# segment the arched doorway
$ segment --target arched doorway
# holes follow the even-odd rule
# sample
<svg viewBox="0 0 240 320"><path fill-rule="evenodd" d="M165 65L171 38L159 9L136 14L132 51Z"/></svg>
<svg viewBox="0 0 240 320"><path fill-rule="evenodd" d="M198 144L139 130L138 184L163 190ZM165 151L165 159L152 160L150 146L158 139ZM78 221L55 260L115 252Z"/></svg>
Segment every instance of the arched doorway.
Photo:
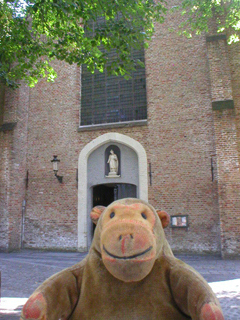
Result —
<svg viewBox="0 0 240 320"><path fill-rule="evenodd" d="M114 185L132 184L136 185L136 197L148 201L147 167L147 159L145 150L139 142L125 135L114 133L106 133L93 140L84 147L80 153L78 164L78 179L79 183L78 190L78 251L85 251L88 249L90 240L89 233L89 214L92 208L93 202L93 187L97 185L116 184ZM115 177L106 177L105 172L104 154L106 149L111 145L115 145L121 152L121 160L122 168L119 176Z"/></svg>

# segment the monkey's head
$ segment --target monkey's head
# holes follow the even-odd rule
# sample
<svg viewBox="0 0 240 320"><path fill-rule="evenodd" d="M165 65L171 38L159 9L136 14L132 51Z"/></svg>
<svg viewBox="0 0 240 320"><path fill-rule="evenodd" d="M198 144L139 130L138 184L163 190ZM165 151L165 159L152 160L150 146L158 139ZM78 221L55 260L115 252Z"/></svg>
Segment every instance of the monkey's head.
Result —
<svg viewBox="0 0 240 320"><path fill-rule="evenodd" d="M172 255L171 250L166 241L163 228L167 226L169 222L169 217L167 213L163 211L156 211L151 205L141 200L133 198L126 198L114 202L107 207L99 206L93 208L90 215L93 222L97 224L93 241L93 247L101 254L103 263L108 271L115 277L125 282L139 281L146 277L152 269L156 259L163 250L164 246L168 253Z"/></svg>

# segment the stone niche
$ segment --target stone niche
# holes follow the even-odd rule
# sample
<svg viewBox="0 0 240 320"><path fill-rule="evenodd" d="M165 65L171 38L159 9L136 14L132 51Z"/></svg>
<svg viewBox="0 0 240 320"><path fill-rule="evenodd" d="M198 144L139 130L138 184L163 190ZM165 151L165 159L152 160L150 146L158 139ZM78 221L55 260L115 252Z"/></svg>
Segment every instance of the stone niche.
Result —
<svg viewBox="0 0 240 320"><path fill-rule="evenodd" d="M118 146L114 145L111 145L107 147L105 151L105 177L110 178L119 178L121 175L121 154L120 149Z"/></svg>

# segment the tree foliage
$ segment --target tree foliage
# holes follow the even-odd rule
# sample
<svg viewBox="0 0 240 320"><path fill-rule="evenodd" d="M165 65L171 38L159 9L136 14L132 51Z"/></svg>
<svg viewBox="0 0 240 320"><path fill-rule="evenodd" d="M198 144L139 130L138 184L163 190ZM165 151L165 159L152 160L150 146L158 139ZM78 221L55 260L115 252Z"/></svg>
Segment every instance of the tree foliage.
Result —
<svg viewBox="0 0 240 320"><path fill-rule="evenodd" d="M215 24L216 32L226 32L228 36L228 42L229 44L240 41L240 0L182 0L179 5L173 8L181 11L185 18L183 23L180 26L180 33L182 33L189 37L191 37L193 33L198 34L205 32L209 32L210 20Z"/></svg>
<svg viewBox="0 0 240 320"><path fill-rule="evenodd" d="M128 76L139 61L134 60L131 54L133 48L138 49L144 43L146 47L154 31L154 21L164 22L167 2L163 0L23 0L0 0L0 80L10 86L17 86L18 81L24 79L30 86L34 86L40 78L45 77L50 81L57 76L51 65L51 60L56 59L79 65L86 64L90 71L107 69L110 73ZM216 20L217 32L224 32L228 29L229 43L240 40L240 0L179 0L179 5L173 8L181 11L185 21L180 26L181 32L189 37L194 33L209 32L209 20ZM115 53L115 60L111 62L108 59L108 53L113 49Z"/></svg>
<svg viewBox="0 0 240 320"><path fill-rule="evenodd" d="M92 73L96 68L101 71L106 65L110 73L123 75L131 72L138 61L133 60L131 54L132 48L137 48L150 39L153 33L155 20L162 22L166 11L163 0L156 3L152 0L32 0L0 0L0 79L9 86L16 86L18 81L24 79L30 86L34 86L40 78L45 77L50 81L54 79L56 74L50 64L51 60L56 59L79 65L86 64ZM107 53L114 49L117 57L114 62L109 63ZM100 17L105 23L100 23Z"/></svg>

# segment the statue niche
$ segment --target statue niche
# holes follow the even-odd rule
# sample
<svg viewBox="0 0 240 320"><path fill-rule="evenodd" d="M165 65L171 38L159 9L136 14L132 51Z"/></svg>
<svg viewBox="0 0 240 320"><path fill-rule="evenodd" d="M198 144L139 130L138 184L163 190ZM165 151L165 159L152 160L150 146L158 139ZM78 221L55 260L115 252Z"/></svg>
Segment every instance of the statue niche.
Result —
<svg viewBox="0 0 240 320"><path fill-rule="evenodd" d="M109 146L105 151L105 176L108 178L113 178L120 177L120 149L116 146Z"/></svg>

